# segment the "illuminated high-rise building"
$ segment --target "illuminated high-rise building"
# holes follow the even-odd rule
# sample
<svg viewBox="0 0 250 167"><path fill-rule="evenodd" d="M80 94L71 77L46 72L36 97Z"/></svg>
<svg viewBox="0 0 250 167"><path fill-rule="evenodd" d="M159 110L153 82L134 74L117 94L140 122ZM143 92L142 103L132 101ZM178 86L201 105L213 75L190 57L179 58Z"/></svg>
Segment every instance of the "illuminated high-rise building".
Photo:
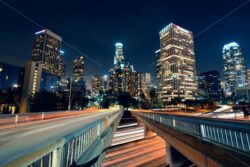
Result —
<svg viewBox="0 0 250 167"><path fill-rule="evenodd" d="M32 61L28 61L30 62L27 62L25 68L25 72L23 86L21 102L20 108L20 112L28 112L30 111L29 106L30 101L29 100L31 96L32 98L35 94L36 93L40 91L41 77L42 75L43 65L40 63Z"/></svg>
<svg viewBox="0 0 250 167"><path fill-rule="evenodd" d="M93 75L91 80L92 84L92 95L97 95L101 92L100 91L104 90L102 88L103 79L101 75Z"/></svg>
<svg viewBox="0 0 250 167"><path fill-rule="evenodd" d="M74 80L79 80L77 81L84 80L84 57L82 56L80 57L75 59L74 61L73 74Z"/></svg>
<svg viewBox="0 0 250 167"><path fill-rule="evenodd" d="M92 93L94 96L99 94L101 90L102 92L103 90L103 92L107 90L108 75L107 77L107 75L101 76L103 75L93 75L91 80L92 84Z"/></svg>
<svg viewBox="0 0 250 167"><path fill-rule="evenodd" d="M60 50L61 48L62 38L48 29L44 29L40 31L35 33L35 40L32 52L32 61L37 62L42 64L44 70L48 73L58 75L59 77L63 77L64 71L62 71L62 64L63 58L62 60Z"/></svg>
<svg viewBox="0 0 250 167"><path fill-rule="evenodd" d="M207 99L210 101L218 101L222 100L223 96L223 93L221 85L220 74L218 71L213 70L213 71L204 72L199 74L198 79L198 95L200 99Z"/></svg>
<svg viewBox="0 0 250 167"><path fill-rule="evenodd" d="M62 77L65 76L65 63L63 57L64 53L65 52L61 51L60 52L61 55L59 59L58 72L58 76Z"/></svg>
<svg viewBox="0 0 250 167"><path fill-rule="evenodd" d="M148 73L141 72L137 74L139 75L138 80L139 84L138 84L137 88L139 92L144 94L146 99L149 99L150 97L150 90L152 86L152 82L151 75L152 74Z"/></svg>
<svg viewBox="0 0 250 167"><path fill-rule="evenodd" d="M114 65L119 64L117 63L122 63L124 61L123 48L123 44L121 43L116 43L115 47L116 45L116 49L114 59Z"/></svg>
<svg viewBox="0 0 250 167"><path fill-rule="evenodd" d="M160 37L160 50L156 52L156 61L157 83L157 87L158 99L163 102L167 102L172 100L176 98L183 100L191 99L190 100L194 99L197 92L196 70L195 63L195 56L194 51L193 36L192 32L172 23L171 23L159 32Z"/></svg>
<svg viewBox="0 0 250 167"><path fill-rule="evenodd" d="M123 53L123 44L121 43L116 43L115 47L116 47L115 51L114 62L114 66L109 71L109 87L113 92L114 95L117 95L122 92L126 92L130 93L131 96L134 96L136 94L135 91L135 79L136 73L134 70L133 65L130 65L128 61L125 60Z"/></svg>
<svg viewBox="0 0 250 167"><path fill-rule="evenodd" d="M240 46L235 42L231 42L231 43L224 45L223 50L223 67L224 65L223 72L225 84L225 91L227 96L230 97L234 97L236 93L236 89L239 87L241 87L245 86L247 82L246 69L244 61L244 59Z"/></svg>
<svg viewBox="0 0 250 167"><path fill-rule="evenodd" d="M247 70L247 76L249 86L250 84L250 69Z"/></svg>

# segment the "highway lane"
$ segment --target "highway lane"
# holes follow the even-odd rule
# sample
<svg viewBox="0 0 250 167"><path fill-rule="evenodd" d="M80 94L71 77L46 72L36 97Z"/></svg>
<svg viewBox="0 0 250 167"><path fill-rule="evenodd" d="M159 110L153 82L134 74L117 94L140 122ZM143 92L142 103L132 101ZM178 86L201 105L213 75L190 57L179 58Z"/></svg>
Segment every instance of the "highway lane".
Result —
<svg viewBox="0 0 250 167"><path fill-rule="evenodd" d="M108 111L102 110L97 112L89 113L82 115L71 116L58 119L54 119L36 122L35 120L32 124L24 124L23 126L19 126L14 128L9 128L0 130L0 166L16 159L25 154L30 153L44 146L54 143L59 140L63 137L85 126L90 123L99 119L106 115L108 115L116 110L113 109Z"/></svg>
<svg viewBox="0 0 250 167"><path fill-rule="evenodd" d="M109 148L105 157L105 161L102 165L102 167L118 167L116 166L123 167L131 167L138 166L149 167L154 166L161 167L166 166L166 150L165 141L158 136L152 136L154 137L149 137L142 140L136 141L121 145Z"/></svg>

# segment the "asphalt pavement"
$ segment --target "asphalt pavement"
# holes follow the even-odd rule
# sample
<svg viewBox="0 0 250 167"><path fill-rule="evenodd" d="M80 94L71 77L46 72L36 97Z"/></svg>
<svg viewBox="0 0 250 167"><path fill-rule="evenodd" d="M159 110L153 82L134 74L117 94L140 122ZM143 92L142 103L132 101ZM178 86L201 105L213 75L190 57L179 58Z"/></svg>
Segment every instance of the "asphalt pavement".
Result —
<svg viewBox="0 0 250 167"><path fill-rule="evenodd" d="M79 115L71 116L40 121L37 121L22 123L14 127L8 128L8 127L0 129L0 167L7 163L12 161L24 155L43 147L48 145L54 143L62 138L79 129L83 128L90 123L99 119L103 118L103 116L108 115L115 110L104 111L102 110L96 110L98 111Z"/></svg>

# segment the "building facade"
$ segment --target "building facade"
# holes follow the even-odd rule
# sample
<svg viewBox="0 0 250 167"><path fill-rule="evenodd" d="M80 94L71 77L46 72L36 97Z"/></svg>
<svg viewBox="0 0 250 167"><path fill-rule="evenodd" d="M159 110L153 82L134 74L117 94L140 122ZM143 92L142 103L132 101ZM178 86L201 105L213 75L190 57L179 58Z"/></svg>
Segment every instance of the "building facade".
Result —
<svg viewBox="0 0 250 167"><path fill-rule="evenodd" d="M171 23L159 32L160 37L160 50L156 52L156 62L157 84L157 95L159 100L163 102L168 102L172 100L177 98L183 100L181 101L188 100L194 100L197 93L196 69L195 60L194 47L193 40L193 36L192 32L172 23Z"/></svg>
<svg viewBox="0 0 250 167"><path fill-rule="evenodd" d="M123 52L123 44L121 43L116 43L115 48L116 46L114 59L114 63L113 67L109 70L109 89L111 89L114 95L117 95L122 92L126 92L130 93L131 96L134 96L136 94L135 91L135 85L134 87L136 80L135 82L136 73L134 70L133 65L130 65L128 61L125 60Z"/></svg>
<svg viewBox="0 0 250 167"><path fill-rule="evenodd" d="M74 61L73 72L73 76L74 80L79 80L77 81L84 80L84 57L82 56L80 57L75 59Z"/></svg>
<svg viewBox="0 0 250 167"><path fill-rule="evenodd" d="M123 48L123 44L121 43L117 43L115 44L116 48L114 59L114 65L118 65L116 64L123 62L124 60Z"/></svg>
<svg viewBox="0 0 250 167"><path fill-rule="evenodd" d="M223 96L223 93L221 85L220 73L217 71L207 71L209 72L204 72L199 74L198 79L198 97L201 99L205 99L211 101L218 101L222 100Z"/></svg>
<svg viewBox="0 0 250 167"><path fill-rule="evenodd" d="M40 63L32 61L30 61L26 63L25 68L25 72L23 86L22 93L20 111L18 112L29 112L30 110L30 103L29 99L35 95L35 93L40 91L41 77L42 75L43 65Z"/></svg>
<svg viewBox="0 0 250 167"><path fill-rule="evenodd" d="M138 79L138 80L140 84L138 84L138 91L144 94L146 99L148 99L149 101L150 97L150 92L152 85L152 81L151 74L149 73L144 73L143 72L139 73L140 77Z"/></svg>
<svg viewBox="0 0 250 167"><path fill-rule="evenodd" d="M224 44L223 51L223 67L224 65L223 72L225 84L225 92L228 98L229 97L235 97L236 92L236 88L245 86L247 82L246 69L244 59L240 46L235 42L232 42L225 45Z"/></svg>
<svg viewBox="0 0 250 167"><path fill-rule="evenodd" d="M248 85L250 85L250 69L248 69L247 72Z"/></svg>
<svg viewBox="0 0 250 167"><path fill-rule="evenodd" d="M33 46L32 55L32 61L37 62L42 64L44 70L48 73L57 75L61 78L64 74L64 65L61 53L60 51L61 49L62 38L48 29L44 29L40 31L35 33L35 41Z"/></svg>
<svg viewBox="0 0 250 167"><path fill-rule="evenodd" d="M1 91L9 89L20 89L21 91L23 82L24 76L24 67L21 67L4 63L0 63L0 91Z"/></svg>
<svg viewBox="0 0 250 167"><path fill-rule="evenodd" d="M4 63L0 63L0 109L0 113L10 114L11 113L17 113L19 109L18 109L20 105L22 88L23 87L24 73L24 67L21 67Z"/></svg>
<svg viewBox="0 0 250 167"><path fill-rule="evenodd" d="M92 95L95 96L99 94L101 90L102 91L105 91L105 87L104 78L102 75L93 75L91 79L92 87Z"/></svg>

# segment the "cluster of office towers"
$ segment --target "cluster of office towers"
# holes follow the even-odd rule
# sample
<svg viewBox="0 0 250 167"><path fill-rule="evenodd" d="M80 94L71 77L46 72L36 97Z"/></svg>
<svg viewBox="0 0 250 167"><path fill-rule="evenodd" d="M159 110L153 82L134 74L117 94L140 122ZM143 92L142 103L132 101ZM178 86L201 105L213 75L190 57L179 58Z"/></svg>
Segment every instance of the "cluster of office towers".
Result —
<svg viewBox="0 0 250 167"><path fill-rule="evenodd" d="M132 96L138 99L143 93L148 100L149 98L150 90L153 85L156 89L158 100L162 102L167 103L177 98L183 101L187 100L202 99L208 99L212 101L219 101L223 98L229 98L250 101L250 70L246 69L244 57L240 46L235 41L224 45L222 52L223 66L223 75L222 80L219 72L214 70L197 74L195 58L193 36L192 32L172 23L171 23L159 32L160 40L160 49L155 52L156 56L155 66L156 72L156 85L152 84L151 74L149 73L135 71L134 67L126 60L123 51L123 43L116 43L115 48L115 53L113 67L108 71L108 75L92 75L92 96L98 95L100 91L104 92L108 89L115 96L122 92L127 92ZM36 93L42 90L55 91L58 87L63 85L64 89L68 89L69 82L72 81L81 84L81 88L85 86L84 77L84 57L80 56L74 60L73 75L71 79L65 77L65 64L63 58L64 53L61 49L63 38L47 29L45 29L35 33L35 40L32 52L31 60L26 63L25 69L5 64L0 64L0 86L1 90L10 85L13 89L20 89L22 86L22 95L20 109L21 112L28 111L28 99Z"/></svg>
<svg viewBox="0 0 250 167"><path fill-rule="evenodd" d="M113 67L109 70L108 75L100 76L102 75L93 75L92 78L92 92L94 96L98 95L100 91L105 91L109 90L112 96L116 97L117 96L122 93L127 92L133 97L137 99L143 94L147 100L148 98L149 100L150 89L152 85L151 77L150 73L139 72L135 71L134 67L125 59L123 51L123 44L121 43L116 43L115 48L115 54L113 63Z"/></svg>
<svg viewBox="0 0 250 167"><path fill-rule="evenodd" d="M213 70L197 74L194 47L193 34L192 32L172 23L171 23L159 32L160 40L160 49L155 52L156 56L155 66L156 72L156 83L157 97L160 102L167 103L177 99L181 101L200 99L201 100L207 99L207 100L219 102L226 99L250 100L249 97L250 70L246 70L245 61L240 47L235 41L224 45L222 53L223 65L223 78L218 71ZM136 72L133 67L124 57L122 43L117 43L116 48L113 67L109 71L109 75L96 75L92 76L92 91L94 94L98 94L100 90L111 90L115 94L119 94L119 92L128 92L132 97L139 98L141 93L144 93L148 99L150 88L153 86L150 73L144 73Z"/></svg>
<svg viewBox="0 0 250 167"><path fill-rule="evenodd" d="M171 23L160 31L160 49L156 51L156 69L157 89L158 99L163 102L169 102L176 98L183 100L181 101L203 98L219 101L223 97L236 97L238 90L246 88L248 84L247 73L243 55L240 46L234 42L227 44L223 47L223 80L220 80L220 74L216 71L211 71L198 74L196 72L195 56L194 49L193 36L192 32L172 23ZM250 75L249 70L248 75Z"/></svg>
<svg viewBox="0 0 250 167"><path fill-rule="evenodd" d="M67 79L65 77L65 65L63 57L64 53L61 49L62 43L62 38L58 35L47 29L42 30L35 33L35 39L32 51L32 55L31 60L26 63L25 68L25 73L24 78L22 95L20 109L21 112L29 111L28 106L29 106L28 101L29 98L35 95L35 93L41 90L53 91L53 92L57 91L59 86L64 84L64 87L67 88L70 80L84 84L84 59L82 55L74 60L73 73L73 78Z"/></svg>

